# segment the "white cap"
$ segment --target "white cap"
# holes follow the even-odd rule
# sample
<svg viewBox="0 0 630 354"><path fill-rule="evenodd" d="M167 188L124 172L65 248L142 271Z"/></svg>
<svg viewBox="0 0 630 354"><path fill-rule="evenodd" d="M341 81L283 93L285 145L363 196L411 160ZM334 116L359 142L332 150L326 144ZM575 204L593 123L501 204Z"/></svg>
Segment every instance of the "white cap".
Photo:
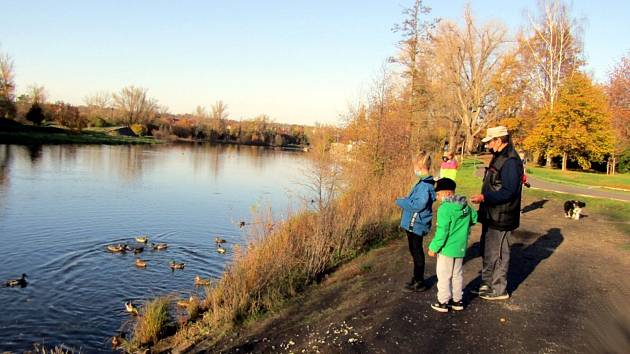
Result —
<svg viewBox="0 0 630 354"><path fill-rule="evenodd" d="M504 126L496 126L498 127L488 128L487 131L486 137L484 137L481 141L484 143L488 142L493 139L496 138L509 135L507 128Z"/></svg>

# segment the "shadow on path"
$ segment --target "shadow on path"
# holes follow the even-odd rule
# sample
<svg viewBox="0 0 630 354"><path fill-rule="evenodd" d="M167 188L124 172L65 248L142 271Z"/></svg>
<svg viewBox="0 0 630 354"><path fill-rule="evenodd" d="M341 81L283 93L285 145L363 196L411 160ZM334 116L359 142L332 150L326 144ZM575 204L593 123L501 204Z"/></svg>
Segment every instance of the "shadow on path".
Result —
<svg viewBox="0 0 630 354"><path fill-rule="evenodd" d="M542 235L530 243L531 239L536 237L537 233L516 230L512 236L512 243L510 253L510 263L508 273L508 282L507 291L511 294L529 277L540 263L551 256L559 246L563 242L564 238L559 228L550 228L546 234ZM465 293L472 294L477 290L481 283L481 274L466 285L465 289ZM467 255L464 262L479 256L479 246L477 242L469 248L470 254Z"/></svg>
<svg viewBox="0 0 630 354"><path fill-rule="evenodd" d="M537 209L542 209L545 203L549 202L548 201L547 199L543 199L541 200L535 201L528 205L522 208L521 212L524 214L525 213L530 212Z"/></svg>

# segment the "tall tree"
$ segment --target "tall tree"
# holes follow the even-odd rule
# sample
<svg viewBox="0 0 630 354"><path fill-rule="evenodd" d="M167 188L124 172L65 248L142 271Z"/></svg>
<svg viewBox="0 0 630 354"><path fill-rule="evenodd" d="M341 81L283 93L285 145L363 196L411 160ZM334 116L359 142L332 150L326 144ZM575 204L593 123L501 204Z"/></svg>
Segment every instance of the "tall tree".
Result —
<svg viewBox="0 0 630 354"><path fill-rule="evenodd" d="M521 36L520 43L528 50L531 69L532 81L537 87L542 105L546 106L549 110L553 110L560 86L565 78L569 76L583 64L582 53L582 44L579 36L580 30L579 22L571 18L569 9L563 0L539 0L539 14L528 16L528 27Z"/></svg>
<svg viewBox="0 0 630 354"><path fill-rule="evenodd" d="M609 104L611 111L613 128L616 136L615 152L611 166L614 175L617 156L630 148L630 52L624 57L623 57L610 74L606 89Z"/></svg>
<svg viewBox="0 0 630 354"><path fill-rule="evenodd" d="M403 10L403 21L392 28L393 32L402 34L402 38L398 43L399 53L396 57L390 58L390 61L401 64L403 68L402 76L407 80L407 88L406 92L409 120L408 127L409 131L408 140L410 144L415 145L429 130L425 129L428 124L429 117L427 107L430 97L430 93L428 89L428 72L431 32L439 20L428 18L431 11L430 7L426 6L422 0L414 0L413 6Z"/></svg>
<svg viewBox="0 0 630 354"><path fill-rule="evenodd" d="M9 55L0 52L0 118L7 118L11 119L15 117L16 113L15 98L15 90L14 71L13 62Z"/></svg>
<svg viewBox="0 0 630 354"><path fill-rule="evenodd" d="M122 115L124 124L130 126L135 123L147 124L152 121L156 114L158 106L156 100L147 96L148 89L133 86L129 86L122 89L119 93L115 93L113 96L115 106Z"/></svg>
<svg viewBox="0 0 630 354"><path fill-rule="evenodd" d="M457 116L464 130L466 152L471 152L475 143L474 138L489 124L497 120L496 111L498 99L492 80L500 66L506 34L506 30L502 25L495 23L488 23L481 26L475 24L469 6L464 12L464 26L460 27L452 21L443 21L438 27L435 39L435 57L440 66L442 78L451 85L457 106Z"/></svg>
<svg viewBox="0 0 630 354"><path fill-rule="evenodd" d="M589 77L576 71L571 78L567 78L559 90L557 102L551 110L545 107L541 110L539 122L534 130L525 140L526 146L532 149L544 147L551 157L562 156L562 170L566 170L568 160L574 160L584 169L589 169L592 161L601 161L612 154L614 145L614 136L611 126L611 121L607 106L606 97L602 88L594 85Z"/></svg>

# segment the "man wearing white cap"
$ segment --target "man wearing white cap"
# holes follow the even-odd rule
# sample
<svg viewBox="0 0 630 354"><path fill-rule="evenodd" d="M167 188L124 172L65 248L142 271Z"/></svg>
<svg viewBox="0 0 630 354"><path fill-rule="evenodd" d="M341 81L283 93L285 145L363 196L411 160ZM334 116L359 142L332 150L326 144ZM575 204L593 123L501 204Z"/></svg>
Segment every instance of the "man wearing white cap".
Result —
<svg viewBox="0 0 630 354"><path fill-rule="evenodd" d="M507 276L510 254L510 240L511 234L519 225L520 219L523 167L520 157L511 144L507 128L503 126L488 128L486 136L481 140L492 153L493 157L485 173L482 188L482 194L471 197L471 202L479 204L479 219L483 226L480 243L483 260L482 277L482 283L479 289L479 295L482 299L491 300L504 300L510 298L507 289Z"/></svg>

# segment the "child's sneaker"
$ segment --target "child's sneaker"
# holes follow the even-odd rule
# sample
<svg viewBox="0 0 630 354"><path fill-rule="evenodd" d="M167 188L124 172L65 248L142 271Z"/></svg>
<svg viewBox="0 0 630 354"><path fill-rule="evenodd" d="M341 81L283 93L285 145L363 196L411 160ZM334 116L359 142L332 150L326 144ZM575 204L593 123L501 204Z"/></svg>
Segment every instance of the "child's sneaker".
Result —
<svg viewBox="0 0 630 354"><path fill-rule="evenodd" d="M436 303L431 304L432 309L439 312L448 312L448 305L445 303L436 302Z"/></svg>
<svg viewBox="0 0 630 354"><path fill-rule="evenodd" d="M463 301L459 300L461 301L454 302L456 301L451 301L450 307L454 310L456 311L460 311L464 310L464 306Z"/></svg>
<svg viewBox="0 0 630 354"><path fill-rule="evenodd" d="M505 300L509 299L509 295L508 293L498 294L494 292L492 292L488 293L480 294L479 297L483 299L492 301L499 300Z"/></svg>

